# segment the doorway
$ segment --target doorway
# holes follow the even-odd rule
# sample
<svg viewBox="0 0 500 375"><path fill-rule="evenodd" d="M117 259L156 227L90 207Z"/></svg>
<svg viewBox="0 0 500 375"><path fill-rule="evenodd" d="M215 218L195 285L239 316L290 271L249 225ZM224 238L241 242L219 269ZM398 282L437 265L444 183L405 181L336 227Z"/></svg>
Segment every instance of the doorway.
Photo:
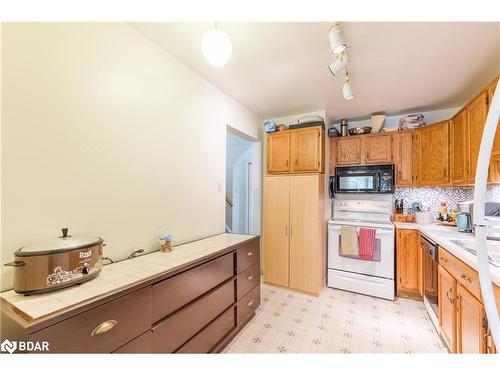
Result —
<svg viewBox="0 0 500 375"><path fill-rule="evenodd" d="M246 234L260 234L260 142L244 134L233 128L228 126L226 134L226 186L225 209L225 226L226 232Z"/></svg>

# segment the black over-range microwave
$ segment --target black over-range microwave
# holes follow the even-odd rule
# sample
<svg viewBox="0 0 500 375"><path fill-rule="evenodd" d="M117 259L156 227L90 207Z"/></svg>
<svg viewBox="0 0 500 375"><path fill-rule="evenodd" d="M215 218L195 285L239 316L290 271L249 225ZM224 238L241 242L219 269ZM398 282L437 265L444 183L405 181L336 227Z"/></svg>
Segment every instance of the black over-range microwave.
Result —
<svg viewBox="0 0 500 375"><path fill-rule="evenodd" d="M357 166L335 167L335 175L330 177L330 196L333 197L334 193L394 193L394 164L386 164L384 165L371 165Z"/></svg>

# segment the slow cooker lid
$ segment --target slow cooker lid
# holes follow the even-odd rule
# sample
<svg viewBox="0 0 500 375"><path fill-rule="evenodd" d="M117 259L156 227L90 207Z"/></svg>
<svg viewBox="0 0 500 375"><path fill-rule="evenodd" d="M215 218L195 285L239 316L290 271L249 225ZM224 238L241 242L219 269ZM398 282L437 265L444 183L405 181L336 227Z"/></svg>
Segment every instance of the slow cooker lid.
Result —
<svg viewBox="0 0 500 375"><path fill-rule="evenodd" d="M67 234L67 228L63 228L63 235L59 237L43 240L21 248L15 252L15 256L44 255L67 252L73 250L90 247L96 245L102 244L103 240L98 237L79 235L72 236Z"/></svg>

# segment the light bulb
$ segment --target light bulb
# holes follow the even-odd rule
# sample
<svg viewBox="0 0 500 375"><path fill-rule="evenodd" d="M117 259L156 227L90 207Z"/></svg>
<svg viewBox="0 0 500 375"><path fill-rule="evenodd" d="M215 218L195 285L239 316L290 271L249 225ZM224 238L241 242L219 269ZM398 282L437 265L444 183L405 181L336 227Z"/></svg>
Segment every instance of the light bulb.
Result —
<svg viewBox="0 0 500 375"><path fill-rule="evenodd" d="M226 64L230 57L232 52L232 47L230 39L228 35L224 32L220 30L215 29L208 31L203 35L201 43L201 48L203 55L208 62L212 65L217 67L221 67Z"/></svg>

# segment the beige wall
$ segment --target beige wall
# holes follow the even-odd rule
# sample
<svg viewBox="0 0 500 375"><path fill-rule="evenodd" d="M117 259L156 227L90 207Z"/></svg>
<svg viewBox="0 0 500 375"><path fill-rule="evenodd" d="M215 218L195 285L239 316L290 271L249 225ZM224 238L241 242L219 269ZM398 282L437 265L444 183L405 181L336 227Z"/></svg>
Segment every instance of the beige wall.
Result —
<svg viewBox="0 0 500 375"><path fill-rule="evenodd" d="M16 249L32 241L58 235L61 227L70 227L70 232L101 236L106 244L105 255L114 258L123 258L135 248L150 250L157 248L157 236L163 232L173 233L176 244L224 231L225 157L225 134L227 124L257 139L262 120L189 69L126 24L33 24L22 24L2 24L2 140L2 196L1 264L11 260ZM12 269L2 266L2 290L12 287Z"/></svg>

